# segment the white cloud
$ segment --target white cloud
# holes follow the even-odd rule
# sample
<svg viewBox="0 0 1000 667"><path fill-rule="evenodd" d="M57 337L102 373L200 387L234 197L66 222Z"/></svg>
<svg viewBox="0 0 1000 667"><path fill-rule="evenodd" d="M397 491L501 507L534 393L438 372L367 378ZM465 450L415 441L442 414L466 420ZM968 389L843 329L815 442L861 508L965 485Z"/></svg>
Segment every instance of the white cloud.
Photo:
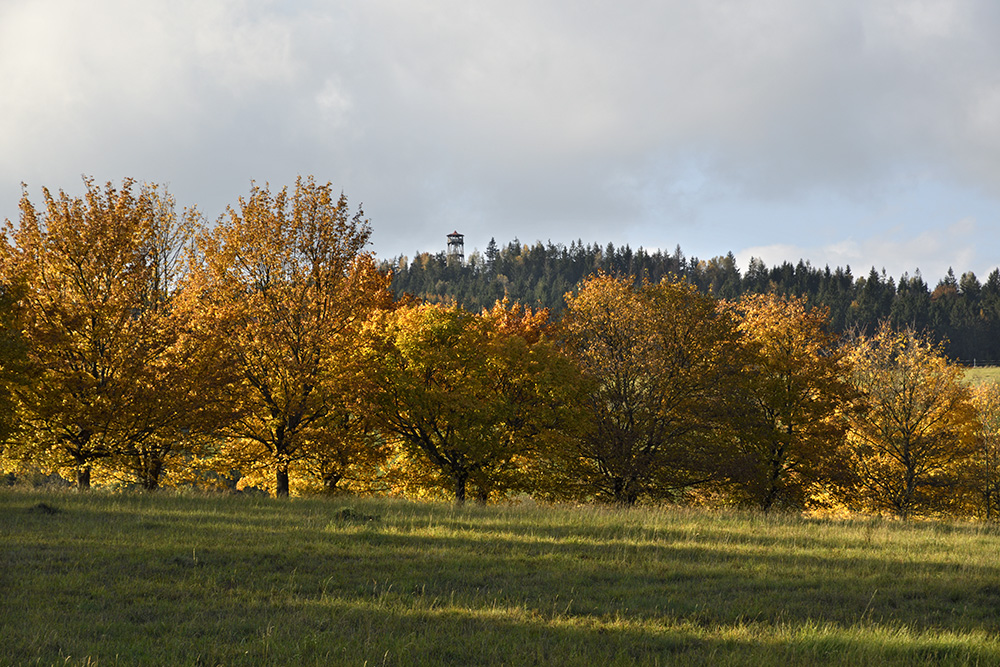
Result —
<svg viewBox="0 0 1000 667"><path fill-rule="evenodd" d="M950 267L958 274L971 269L982 278L999 265L1000 261L982 248L982 233L976 219L963 218L944 228L924 231L914 236L900 226L857 236L822 246L800 246L789 244L776 244L744 248L735 254L743 266L747 265L752 257L760 258L768 267L787 261L794 263L800 258L807 258L815 268L828 265L832 268L850 266L855 276L865 275L872 267L881 273L883 269L897 280L903 273L913 274L918 269L926 280L932 283L946 274Z"/></svg>

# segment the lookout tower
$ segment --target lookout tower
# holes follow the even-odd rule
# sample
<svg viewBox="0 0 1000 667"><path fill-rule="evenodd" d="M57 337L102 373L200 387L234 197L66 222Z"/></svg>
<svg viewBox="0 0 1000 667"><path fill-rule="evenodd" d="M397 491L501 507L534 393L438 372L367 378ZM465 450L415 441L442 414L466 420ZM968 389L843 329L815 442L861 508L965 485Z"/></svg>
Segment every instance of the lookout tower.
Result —
<svg viewBox="0 0 1000 667"><path fill-rule="evenodd" d="M449 260L456 259L459 264L464 264L464 236L456 231L455 231L447 235L448 242L447 243L447 256Z"/></svg>

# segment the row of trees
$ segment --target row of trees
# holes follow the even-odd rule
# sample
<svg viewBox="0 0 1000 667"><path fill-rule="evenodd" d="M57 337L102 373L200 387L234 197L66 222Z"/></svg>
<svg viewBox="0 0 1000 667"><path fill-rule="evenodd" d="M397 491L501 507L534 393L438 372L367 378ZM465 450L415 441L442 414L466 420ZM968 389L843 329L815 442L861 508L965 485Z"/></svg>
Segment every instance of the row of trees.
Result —
<svg viewBox="0 0 1000 667"><path fill-rule="evenodd" d="M204 229L196 210L177 216L170 196L156 186L126 182L101 188L89 181L82 199L44 191L41 211L24 195L19 224L6 223L9 243L0 248L0 271L9 307L4 313L5 350L3 391L10 404L4 458L11 467L73 472L77 486L88 488L92 471L155 489L169 472L178 482L204 458L222 475L268 463L278 495L287 495L289 464L337 437L336 428L353 429L354 412L338 392L348 390L338 379L360 324L373 309L390 305L387 279L363 250L370 231L360 211L351 216L346 200L310 179L275 194L257 186L210 229Z"/></svg>
<svg viewBox="0 0 1000 667"><path fill-rule="evenodd" d="M945 513L993 517L1000 501L1000 393L993 387L969 389L938 347L912 330L888 325L844 339L829 330L829 310L775 291L723 301L679 276L650 281L597 273L567 293L560 318L504 299L479 310L392 296L388 275L364 249L371 229L362 212L310 178L276 192L255 185L209 229L194 209L177 216L170 196L156 185L91 183L81 199L45 191L40 209L23 195L19 224L6 223L9 243L0 248L0 399L5 407L0 462L8 474L54 473L72 477L80 489L95 483L142 486L265 487L280 496L307 490L447 495L486 501L523 493L546 499L604 500L625 504L662 500L731 503L761 507L835 507L908 515Z"/></svg>
<svg viewBox="0 0 1000 667"><path fill-rule="evenodd" d="M512 242L500 247L492 239L484 255L474 252L465 264L449 260L445 254L418 253L411 262L402 256L384 266L393 270L393 288L397 294L409 293L439 303L451 299L471 310L489 307L496 299L507 298L557 313L566 305L562 296L594 271L655 282L671 276L681 277L704 292L730 300L749 294L772 293L807 297L812 304L827 306L832 330L841 334L858 329L870 334L886 319L898 328L912 327L942 344L948 355L969 364L1000 361L1000 270L993 271L983 284L971 270L957 277L951 270L932 287L917 273L894 278L872 268L867 275L855 277L849 268L819 269L804 261L769 267L754 257L745 272L741 272L732 253L707 260L685 257L679 247L669 252L573 242L569 245Z"/></svg>

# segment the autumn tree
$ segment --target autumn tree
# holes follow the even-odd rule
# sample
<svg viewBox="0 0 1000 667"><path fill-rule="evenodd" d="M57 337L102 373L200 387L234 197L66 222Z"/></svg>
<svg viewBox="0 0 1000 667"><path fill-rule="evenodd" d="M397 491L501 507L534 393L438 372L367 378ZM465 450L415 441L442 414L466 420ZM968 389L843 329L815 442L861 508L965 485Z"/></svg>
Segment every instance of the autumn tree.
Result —
<svg viewBox="0 0 1000 667"><path fill-rule="evenodd" d="M26 357L26 346L22 331L19 307L23 287L17 284L0 285L0 473L16 467L16 460L9 460L6 455L18 425L15 389L20 389L28 380L25 367Z"/></svg>
<svg viewBox="0 0 1000 667"><path fill-rule="evenodd" d="M586 280L577 294L569 294L563 322L567 350L580 366L588 389L582 405L587 416L573 447L565 453L565 464L577 486L577 495L589 495L631 505L641 498L668 498L682 489L719 477L720 454L714 432L728 417L723 396L739 370L737 335L731 314L718 311L715 300L684 281L673 280L635 285L631 279L600 275Z"/></svg>
<svg viewBox="0 0 1000 667"><path fill-rule="evenodd" d="M490 494L516 486L520 464L535 453L546 426L552 426L558 409L559 368L568 368L541 332L548 315L502 303L478 316L453 305L412 304L377 314L368 325L369 396L384 432L402 446L413 460L435 469L440 484L447 485L458 503L464 502L470 487L478 499L486 502Z"/></svg>
<svg viewBox="0 0 1000 667"><path fill-rule="evenodd" d="M392 490L395 479L387 464L394 451L379 431L377 420L360 389L368 372L360 349L355 345L358 329L353 325L347 331L352 338L341 345L341 354L329 357L323 370L329 403L327 416L322 421L322 428L310 429L292 466L303 488L317 490L325 494L382 492Z"/></svg>
<svg viewBox="0 0 1000 667"><path fill-rule="evenodd" d="M827 310L822 308L809 308L804 298L784 297L771 294L748 295L726 307L736 315L745 354L741 376L740 408L733 422L737 451L730 473L736 492L765 511L778 504L803 506L810 491L835 472L842 463L837 457L844 432L842 414L850 390L843 378L842 354L837 346L837 338L827 331Z"/></svg>
<svg viewBox="0 0 1000 667"><path fill-rule="evenodd" d="M499 398L497 411L491 423L486 423L480 436L483 441L492 443L494 451L514 453L509 459L503 457L472 475L478 501L485 502L492 493L505 491L536 492L546 481L546 467L551 452L565 447L568 435L579 418L580 377L578 368L558 348L552 334L548 310L536 310L504 299L478 314L482 321L489 355L486 376L488 395Z"/></svg>
<svg viewBox="0 0 1000 667"><path fill-rule="evenodd" d="M993 382L988 382L972 386L972 401L978 417L975 433L976 449L964 466L962 477L970 492L969 510L971 514L989 521L996 521L1000 515L1000 385Z"/></svg>
<svg viewBox="0 0 1000 667"><path fill-rule="evenodd" d="M4 284L20 286L16 308L24 335L26 382L13 385L24 427L16 455L44 469L73 469L79 489L89 488L92 466L101 464L114 475L122 473L149 489L158 486L165 459L178 443L174 435L190 411L184 397L191 396L184 375L173 357L180 332L171 314L174 258L196 221L196 212L177 218L172 200L161 188L125 180L119 188L110 183L101 188L85 178L86 194L81 198L43 190L44 206L38 211L25 193L21 198L19 225L6 222L7 243L0 248L0 270Z"/></svg>
<svg viewBox="0 0 1000 667"><path fill-rule="evenodd" d="M901 518L946 510L959 486L957 471L976 451L976 415L968 387L962 383L962 368L949 362L936 346L910 329L898 331L883 323L871 336L860 336L849 346L846 359L849 367L848 376L858 396L856 408L850 411L848 441L851 452L850 462L857 479L853 503L864 509L888 511Z"/></svg>
<svg viewBox="0 0 1000 667"><path fill-rule="evenodd" d="M228 442L222 464L267 471L272 475L277 496L289 495L289 465L329 441L330 430L345 417L337 408L343 387L332 372L355 345L357 328L371 310L388 302L387 277L378 271L365 249L371 229L360 208L352 215L345 196L336 196L330 184L320 185L311 178L299 178L293 190L284 187L276 193L256 185L219 219L214 229L197 238L198 254L189 287L198 295L201 330L214 332L220 343L220 352L237 377L228 389L234 410L232 417L217 430Z"/></svg>

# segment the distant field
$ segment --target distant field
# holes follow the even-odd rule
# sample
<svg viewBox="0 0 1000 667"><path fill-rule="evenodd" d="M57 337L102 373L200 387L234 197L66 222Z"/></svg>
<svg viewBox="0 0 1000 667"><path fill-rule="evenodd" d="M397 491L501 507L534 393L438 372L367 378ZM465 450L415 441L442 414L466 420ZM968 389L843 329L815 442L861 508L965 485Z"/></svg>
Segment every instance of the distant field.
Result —
<svg viewBox="0 0 1000 667"><path fill-rule="evenodd" d="M976 384L988 382L1000 382L1000 366L982 366L978 367L971 367L966 369L965 374L966 380L971 383Z"/></svg>
<svg viewBox="0 0 1000 667"><path fill-rule="evenodd" d="M593 665L1000 664L1000 527L959 523L899 523L870 518L839 522L677 509L470 507L382 500L274 500L260 498L45 494L3 490L0 499L0 664L375 665Z"/></svg>

